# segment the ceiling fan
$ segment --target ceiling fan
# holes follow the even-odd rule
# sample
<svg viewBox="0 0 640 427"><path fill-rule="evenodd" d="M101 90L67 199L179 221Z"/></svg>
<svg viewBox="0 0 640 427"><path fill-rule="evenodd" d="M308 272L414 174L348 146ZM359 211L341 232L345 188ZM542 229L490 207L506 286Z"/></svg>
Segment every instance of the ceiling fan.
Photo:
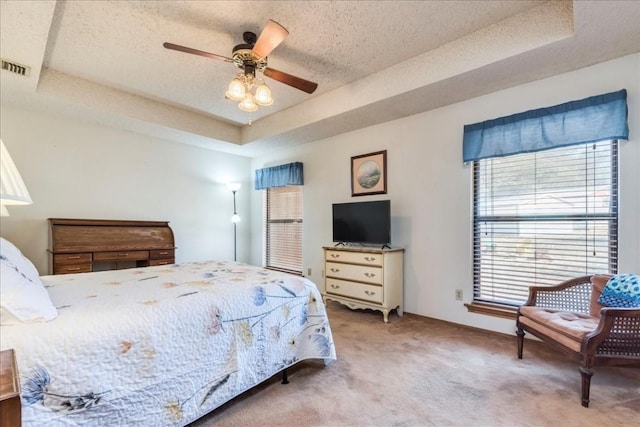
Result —
<svg viewBox="0 0 640 427"><path fill-rule="evenodd" d="M241 102L238 107L246 111L255 111L258 106L243 108L242 104L248 98L252 98L260 105L270 105L273 101L268 87L256 80L256 71L260 71L265 76L310 94L316 90L318 84L269 67L267 65L267 56L288 36L288 32L282 25L270 19L258 38L254 32L243 32L244 43L234 47L231 58L167 42L163 43L164 48L205 57L235 64L242 72L231 83L225 97ZM231 88L237 79L239 87ZM255 94L250 93L253 88Z"/></svg>

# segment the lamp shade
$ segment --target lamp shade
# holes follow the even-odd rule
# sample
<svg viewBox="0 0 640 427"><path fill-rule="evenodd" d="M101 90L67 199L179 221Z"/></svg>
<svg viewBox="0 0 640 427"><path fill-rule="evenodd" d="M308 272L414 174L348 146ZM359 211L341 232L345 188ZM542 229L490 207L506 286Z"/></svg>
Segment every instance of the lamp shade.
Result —
<svg viewBox="0 0 640 427"><path fill-rule="evenodd" d="M230 81L227 92L226 92L225 96L230 99L236 101L240 101L244 99L246 92L244 83L240 79L236 77Z"/></svg>
<svg viewBox="0 0 640 427"><path fill-rule="evenodd" d="M253 95L249 92L247 92L244 99L238 104L239 109L246 112L253 112L259 109L258 105L254 102L253 98Z"/></svg>
<svg viewBox="0 0 640 427"><path fill-rule="evenodd" d="M234 192L239 190L241 187L241 183L233 182L227 184L227 187L229 190Z"/></svg>
<svg viewBox="0 0 640 427"><path fill-rule="evenodd" d="M273 104L273 100L270 88L264 83L257 86L255 96L255 101L258 105L263 106L269 106Z"/></svg>
<svg viewBox="0 0 640 427"><path fill-rule="evenodd" d="M28 191L11 157L2 140L0 139L0 199L0 205L21 205L33 203Z"/></svg>

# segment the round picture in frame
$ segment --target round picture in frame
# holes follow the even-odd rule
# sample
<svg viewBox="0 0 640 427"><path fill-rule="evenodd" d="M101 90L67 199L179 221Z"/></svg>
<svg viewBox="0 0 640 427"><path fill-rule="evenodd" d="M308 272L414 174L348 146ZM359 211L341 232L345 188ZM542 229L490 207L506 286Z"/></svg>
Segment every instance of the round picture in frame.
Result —
<svg viewBox="0 0 640 427"><path fill-rule="evenodd" d="M380 180L382 173L381 166L376 162L372 160L367 160L360 165L356 175L358 183L361 187L366 189L370 189L376 186Z"/></svg>
<svg viewBox="0 0 640 427"><path fill-rule="evenodd" d="M386 150L377 152L351 157L351 174L352 196L360 196L376 194L386 194L386 186L387 182L386 173Z"/></svg>

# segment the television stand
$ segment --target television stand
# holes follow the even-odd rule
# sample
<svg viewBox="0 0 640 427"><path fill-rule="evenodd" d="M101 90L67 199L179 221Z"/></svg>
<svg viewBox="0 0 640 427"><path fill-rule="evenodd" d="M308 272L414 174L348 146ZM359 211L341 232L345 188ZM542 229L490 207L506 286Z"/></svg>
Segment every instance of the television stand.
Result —
<svg viewBox="0 0 640 427"><path fill-rule="evenodd" d="M339 246L348 247L353 247L353 243L349 244L349 243L342 242L338 242L334 244L334 247L341 247ZM391 249L391 246L387 244L383 244L380 248L380 250L389 249ZM361 247L366 248L367 246L363 243L358 243Z"/></svg>
<svg viewBox="0 0 640 427"><path fill-rule="evenodd" d="M352 309L370 309L382 311L384 323L388 323L389 312L395 309L399 317L403 315L403 248L388 249L343 247L345 248L324 247L324 282L323 303L331 300L341 303Z"/></svg>

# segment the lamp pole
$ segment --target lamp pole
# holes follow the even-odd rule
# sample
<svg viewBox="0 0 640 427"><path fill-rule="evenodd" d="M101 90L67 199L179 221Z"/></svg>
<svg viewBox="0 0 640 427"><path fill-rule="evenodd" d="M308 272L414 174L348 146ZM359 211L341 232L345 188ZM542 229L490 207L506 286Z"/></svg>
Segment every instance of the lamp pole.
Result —
<svg viewBox="0 0 640 427"><path fill-rule="evenodd" d="M227 185L228 189L232 191L233 197L233 214L231 218L234 228L234 261L237 261L237 224L241 219L237 212L236 201L236 192L240 189L241 185L240 183L228 183Z"/></svg>
<svg viewBox="0 0 640 427"><path fill-rule="evenodd" d="M232 191L233 195L233 214L232 218L234 230L234 261L237 261L237 223L236 218L239 218L237 213L236 206L236 193L237 189Z"/></svg>

